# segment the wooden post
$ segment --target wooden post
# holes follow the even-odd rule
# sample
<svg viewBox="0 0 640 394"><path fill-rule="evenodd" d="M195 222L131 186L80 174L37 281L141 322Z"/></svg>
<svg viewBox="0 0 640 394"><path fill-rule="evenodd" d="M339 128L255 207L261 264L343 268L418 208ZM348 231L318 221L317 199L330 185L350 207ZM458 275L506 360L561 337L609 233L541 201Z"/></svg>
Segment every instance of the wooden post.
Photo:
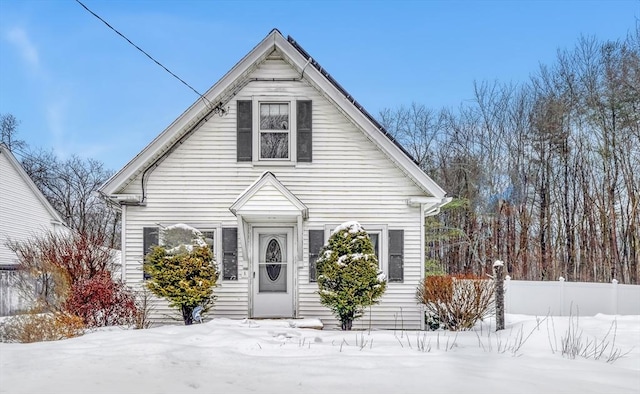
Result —
<svg viewBox="0 0 640 394"><path fill-rule="evenodd" d="M504 314L505 316L504 293L504 263L497 259L493 265L494 273L495 302L496 324L496 331L505 329L505 321Z"/></svg>

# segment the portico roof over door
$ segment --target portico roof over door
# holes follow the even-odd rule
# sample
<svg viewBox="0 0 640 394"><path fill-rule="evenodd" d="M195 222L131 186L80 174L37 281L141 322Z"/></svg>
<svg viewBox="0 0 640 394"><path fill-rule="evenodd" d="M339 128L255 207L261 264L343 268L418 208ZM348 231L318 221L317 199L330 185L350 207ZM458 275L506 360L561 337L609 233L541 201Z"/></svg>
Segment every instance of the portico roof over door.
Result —
<svg viewBox="0 0 640 394"><path fill-rule="evenodd" d="M302 260L302 221L308 217L308 208L288 189L279 181L273 173L267 171L243 192L237 198L229 209L238 219L239 234L243 249L248 251L247 234L244 223L267 224L271 226L275 224L297 224L297 259ZM247 256L252 255L247 252Z"/></svg>

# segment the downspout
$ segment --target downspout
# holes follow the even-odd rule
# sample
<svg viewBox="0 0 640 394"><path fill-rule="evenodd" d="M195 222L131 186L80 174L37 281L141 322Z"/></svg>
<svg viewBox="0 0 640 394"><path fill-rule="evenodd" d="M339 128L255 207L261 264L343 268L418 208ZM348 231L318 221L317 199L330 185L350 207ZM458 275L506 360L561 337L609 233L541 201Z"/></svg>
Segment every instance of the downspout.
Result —
<svg viewBox="0 0 640 394"><path fill-rule="evenodd" d="M420 277L423 281L425 277L425 257L426 252L425 248L426 238L426 232L425 228L426 222L426 213L425 215L426 204L422 203L420 206L420 243L421 247L420 260ZM420 328L423 332L425 329L425 305L421 304Z"/></svg>
<svg viewBox="0 0 640 394"><path fill-rule="evenodd" d="M219 102L218 104L210 109L205 116L192 126L175 142L171 145L169 149L164 152L149 166L143 172L141 180L142 196L140 203L137 205L145 205L146 201L146 194L145 181L154 169L159 166L161 162L190 136L194 131L211 118L211 115L215 112L223 116L227 112L223 107L225 103Z"/></svg>
<svg viewBox="0 0 640 394"><path fill-rule="evenodd" d="M126 230L125 232L126 224L126 206L122 206L121 209L121 249L120 256L121 254L120 260L121 278L122 282L126 284L126 243L127 245L126 238Z"/></svg>
<svg viewBox="0 0 640 394"><path fill-rule="evenodd" d="M422 248L420 274L421 280L425 278L425 270L426 252L425 248L426 240L426 231L425 227L426 223L426 217L434 216L440 213L441 207L452 201L452 197L446 197L442 199L440 203L435 204L420 203L420 240ZM423 304L421 307L421 318L420 320L421 330L425 331L425 322L424 315L425 309Z"/></svg>

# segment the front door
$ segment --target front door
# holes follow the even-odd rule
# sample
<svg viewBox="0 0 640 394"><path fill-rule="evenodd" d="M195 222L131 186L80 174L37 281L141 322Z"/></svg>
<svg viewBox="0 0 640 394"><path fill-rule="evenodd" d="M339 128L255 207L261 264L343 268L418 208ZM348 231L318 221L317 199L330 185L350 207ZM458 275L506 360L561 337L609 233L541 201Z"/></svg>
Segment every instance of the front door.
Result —
<svg viewBox="0 0 640 394"><path fill-rule="evenodd" d="M293 317L293 245L293 228L253 228L253 279L252 283L253 303L253 317L264 318Z"/></svg>

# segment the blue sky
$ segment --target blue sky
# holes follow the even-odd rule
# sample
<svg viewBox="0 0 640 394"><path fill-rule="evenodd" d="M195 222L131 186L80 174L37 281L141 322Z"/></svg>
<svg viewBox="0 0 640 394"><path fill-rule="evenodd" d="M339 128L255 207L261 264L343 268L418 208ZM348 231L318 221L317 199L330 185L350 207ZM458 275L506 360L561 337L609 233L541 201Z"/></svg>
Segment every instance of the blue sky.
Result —
<svg viewBox="0 0 640 394"><path fill-rule="evenodd" d="M623 39L640 21L640 0L580 1L168 1L81 0L82 2L200 92L208 89L274 28L292 37L371 113L377 115L381 109L419 103L435 109L456 106L473 98L473 81L523 82L543 64L553 64L558 49L572 49L581 35L607 40ZM62 159L74 154L99 160L112 170L120 169L198 98L195 94L114 33L74 1L24 1L0 0L0 113L11 113L21 121L18 136L34 148L53 149Z"/></svg>

